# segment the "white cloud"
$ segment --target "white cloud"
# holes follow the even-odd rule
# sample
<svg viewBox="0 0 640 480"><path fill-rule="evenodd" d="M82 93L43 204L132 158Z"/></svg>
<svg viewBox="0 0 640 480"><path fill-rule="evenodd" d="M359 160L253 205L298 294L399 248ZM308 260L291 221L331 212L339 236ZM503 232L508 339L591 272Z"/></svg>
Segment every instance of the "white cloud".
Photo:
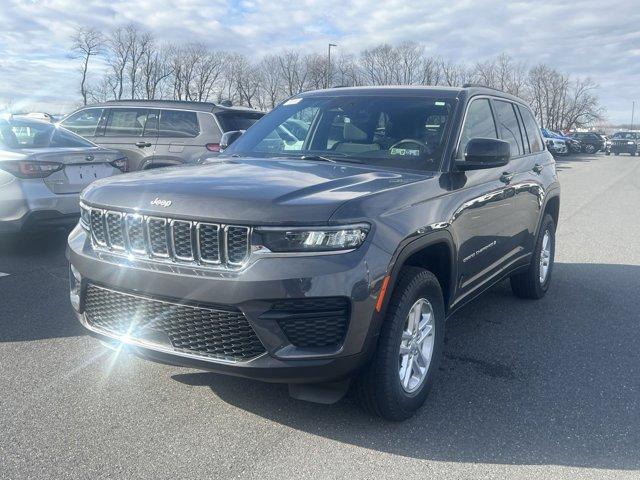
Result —
<svg viewBox="0 0 640 480"><path fill-rule="evenodd" d="M590 76L600 84L600 95L612 121L627 121L631 100L640 99L636 89L640 76L640 11L635 0L621 0L604 4L600 1L585 0L577 4L552 0L504 2L500 0L434 0L427 2L410 2L398 0L302 0L296 1L250 0L175 0L102 0L11 0L0 11L0 104L3 97L28 102L67 107L77 102L77 71L73 62L66 58L69 36L77 24L107 29L133 21L150 30L162 41L202 41L215 48L238 51L255 57L287 48L324 52L329 41L339 44L339 50L353 52L382 42L419 41L432 53L460 61L472 63L505 52L530 64L545 62L575 75Z"/></svg>

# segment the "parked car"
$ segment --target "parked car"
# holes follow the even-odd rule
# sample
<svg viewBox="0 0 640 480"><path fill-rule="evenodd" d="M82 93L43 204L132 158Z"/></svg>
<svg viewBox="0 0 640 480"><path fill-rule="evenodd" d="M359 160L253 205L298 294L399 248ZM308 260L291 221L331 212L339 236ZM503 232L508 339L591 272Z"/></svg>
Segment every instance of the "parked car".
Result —
<svg viewBox="0 0 640 480"><path fill-rule="evenodd" d="M554 155L567 155L569 152L567 142L551 131L543 128L541 132L546 144L549 151Z"/></svg>
<svg viewBox="0 0 640 480"><path fill-rule="evenodd" d="M634 156L638 153L640 141L640 133L631 131L626 131L622 132L616 132L612 137L610 151L616 155L623 153L627 153Z"/></svg>
<svg viewBox="0 0 640 480"><path fill-rule="evenodd" d="M194 163L208 152L218 152L221 137L224 132L232 130L245 130L263 116L262 112L242 107L229 107L211 103L200 102L127 100L128 101L112 101L80 109L61 120L61 125L70 130L101 146L121 150L128 158L130 171Z"/></svg>
<svg viewBox="0 0 640 480"><path fill-rule="evenodd" d="M582 145L582 149L585 153L592 154L605 149L605 142L601 136L595 133L591 132L575 132L570 136L580 141Z"/></svg>
<svg viewBox="0 0 640 480"><path fill-rule="evenodd" d="M564 141L567 146L568 153L581 153L583 149L581 142L577 139L557 131L550 132L555 135L557 139L558 138Z"/></svg>
<svg viewBox="0 0 640 480"><path fill-rule="evenodd" d="M126 166L126 159L120 152L99 147L80 137L48 122L16 117L0 118L0 233L15 233L39 227L56 226L72 226L77 223L80 214L79 192L92 181L122 173Z"/></svg>
<svg viewBox="0 0 640 480"><path fill-rule="evenodd" d="M423 404L437 373L443 350L446 318L495 283L509 277L516 296L539 300L548 290L552 274L560 196L554 158L545 148L532 111L521 99L489 88L380 87L332 89L303 93L281 104L236 140L215 162L178 169L136 173L92 184L82 194L82 221L69 237L70 298L79 320L93 335L106 341L120 342L149 358L233 375L289 384L293 397L324 402L338 401L351 382L366 409L393 421L407 418ZM294 147L284 139L277 143L280 127L300 118L310 119L303 142Z"/></svg>

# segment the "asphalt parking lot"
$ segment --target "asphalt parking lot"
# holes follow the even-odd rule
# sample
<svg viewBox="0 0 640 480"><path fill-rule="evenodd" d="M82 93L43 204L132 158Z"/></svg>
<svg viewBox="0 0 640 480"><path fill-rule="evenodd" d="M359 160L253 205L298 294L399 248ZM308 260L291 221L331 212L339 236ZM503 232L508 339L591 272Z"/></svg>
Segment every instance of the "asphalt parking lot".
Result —
<svg viewBox="0 0 640 480"><path fill-rule="evenodd" d="M640 478L640 158L597 155L568 157L558 162L563 192L553 284L550 293L540 303L515 299L506 281L456 315L449 324L444 361L434 389L421 413L403 424L387 423L363 414L350 397L331 407L290 400L285 386L271 385L152 363L123 352L118 356L84 333L74 319L68 302L64 231L0 240L0 385L0 479L37 478L429 478Z"/></svg>

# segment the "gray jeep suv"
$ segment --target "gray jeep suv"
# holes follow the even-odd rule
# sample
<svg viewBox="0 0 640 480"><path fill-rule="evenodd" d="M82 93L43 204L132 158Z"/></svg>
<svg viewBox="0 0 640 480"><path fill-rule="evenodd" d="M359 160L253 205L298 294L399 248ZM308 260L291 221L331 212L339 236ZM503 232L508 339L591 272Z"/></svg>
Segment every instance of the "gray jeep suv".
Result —
<svg viewBox="0 0 640 480"><path fill-rule="evenodd" d="M94 183L82 193L82 221L69 236L70 298L79 320L96 337L126 344L147 358L272 382L288 383L293 397L324 402L337 401L351 383L367 409L388 419L405 419L423 404L435 377L442 354L446 318L497 282L509 277L516 296L535 299L545 296L552 274L559 207L559 187L553 156L546 150L532 113L522 100L492 89L469 86L461 88L395 87L333 89L303 93L284 102L237 139L216 162L185 168L136 173Z"/></svg>
<svg viewBox="0 0 640 480"><path fill-rule="evenodd" d="M108 101L107 103L83 108L67 116L60 122L63 127L86 138L97 145L121 151L128 157L129 171L193 163L197 163L200 158L220 150L220 140L223 133L228 131L245 130L262 117L265 113L242 107L230 107L218 104L201 102L141 100Z"/></svg>

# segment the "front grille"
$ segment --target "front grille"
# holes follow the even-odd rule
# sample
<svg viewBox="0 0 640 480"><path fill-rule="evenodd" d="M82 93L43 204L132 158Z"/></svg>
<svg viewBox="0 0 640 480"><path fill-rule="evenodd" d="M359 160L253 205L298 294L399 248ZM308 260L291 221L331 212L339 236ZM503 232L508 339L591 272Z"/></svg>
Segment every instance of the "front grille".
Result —
<svg viewBox="0 0 640 480"><path fill-rule="evenodd" d="M103 331L120 336L126 335L132 339L142 339L147 341L151 338L166 339L174 351L203 357L233 361L247 361L264 353L265 349L244 315L240 311L222 310L213 307L179 304L112 290L89 284L85 299L85 316L89 324Z"/></svg>
<svg viewBox="0 0 640 480"><path fill-rule="evenodd" d="M273 303L269 311L261 315L261 319L271 319L276 321L293 346L304 348L323 347L337 347L342 343L348 327L350 314L350 305L348 299L341 297L325 297L319 298L281 300Z"/></svg>
<svg viewBox="0 0 640 480"><path fill-rule="evenodd" d="M90 228L94 246L115 251L124 254L159 259L179 263L196 263L206 265L218 265L224 268L236 269L241 267L248 261L250 249L251 228L246 226L226 225L134 214L97 208L90 208Z"/></svg>

